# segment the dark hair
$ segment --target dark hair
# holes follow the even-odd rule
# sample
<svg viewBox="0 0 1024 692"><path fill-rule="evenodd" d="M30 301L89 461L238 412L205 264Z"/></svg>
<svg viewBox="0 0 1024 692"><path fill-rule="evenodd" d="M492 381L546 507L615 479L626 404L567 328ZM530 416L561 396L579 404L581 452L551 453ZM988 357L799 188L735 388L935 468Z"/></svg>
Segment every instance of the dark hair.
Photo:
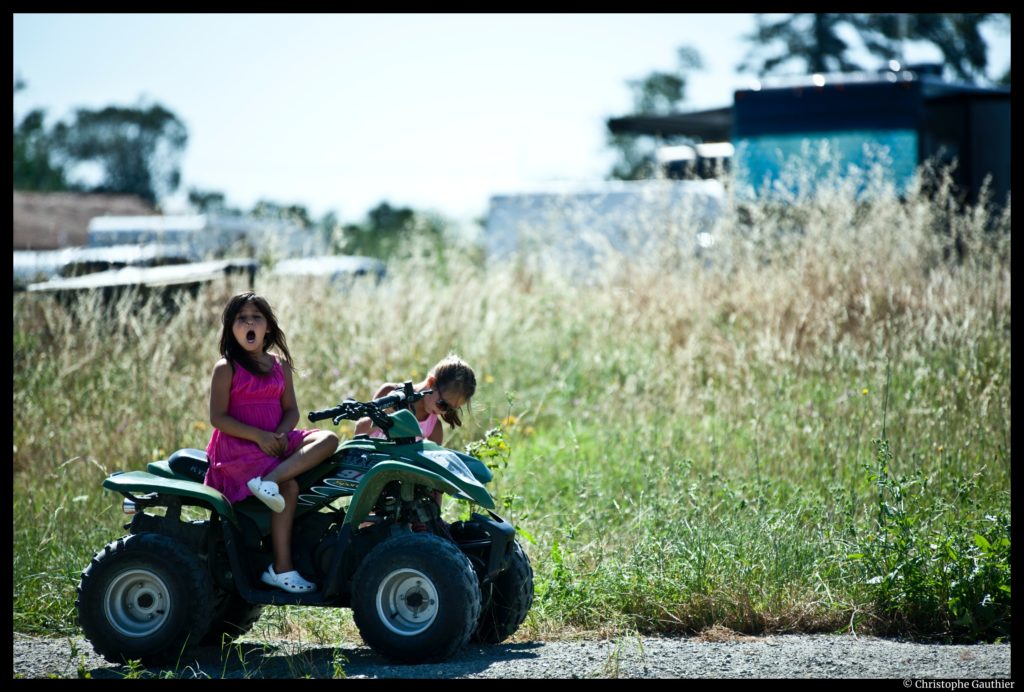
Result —
<svg viewBox="0 0 1024 692"><path fill-rule="evenodd" d="M474 394L476 387L476 378L473 369L458 356L454 354L450 354L434 365L429 374L435 377L435 389L449 391L455 390L465 398L467 404ZM461 426L461 420L456 409L450 409L440 415L452 427Z"/></svg>
<svg viewBox="0 0 1024 692"><path fill-rule="evenodd" d="M289 366L293 366L285 335L279 326L269 302L263 297L251 291L245 291L232 297L224 309L222 317L222 333L220 343L220 352L234 368L234 363L238 363L247 370L257 375L263 375L268 372L246 352L236 340L233 333L233 324L238 314L245 305L251 303L258 309L267 321L268 326L263 345L263 352L267 353L272 346L277 348Z"/></svg>

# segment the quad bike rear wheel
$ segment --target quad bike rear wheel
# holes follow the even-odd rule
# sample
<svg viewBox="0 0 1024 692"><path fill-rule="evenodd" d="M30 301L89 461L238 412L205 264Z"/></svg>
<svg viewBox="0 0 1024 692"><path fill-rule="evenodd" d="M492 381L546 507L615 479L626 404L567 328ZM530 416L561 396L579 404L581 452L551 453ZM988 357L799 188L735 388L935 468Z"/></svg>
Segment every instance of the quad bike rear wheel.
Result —
<svg viewBox="0 0 1024 692"><path fill-rule="evenodd" d="M117 539L100 550L81 574L76 601L79 624L96 651L110 662L121 663L138 658L148 665L156 665L177 660L186 652L200 643L210 625L210 596L213 588L210 576L190 550L173 538L156 533L140 533Z"/></svg>
<svg viewBox="0 0 1024 692"><path fill-rule="evenodd" d="M367 644L382 655L401 662L414 663L447 659L465 644L476 627L480 612L480 591L477 579L468 558L451 542L427 533L415 533L391 538L376 546L364 559L354 575L352 605L354 621Z"/></svg>
<svg viewBox="0 0 1024 692"><path fill-rule="evenodd" d="M512 555L509 567L503 572L489 585L490 597L485 599L478 626L472 637L473 641L489 644L498 644L514 634L525 619L533 600L534 593L532 568L528 558L517 541L512 543Z"/></svg>

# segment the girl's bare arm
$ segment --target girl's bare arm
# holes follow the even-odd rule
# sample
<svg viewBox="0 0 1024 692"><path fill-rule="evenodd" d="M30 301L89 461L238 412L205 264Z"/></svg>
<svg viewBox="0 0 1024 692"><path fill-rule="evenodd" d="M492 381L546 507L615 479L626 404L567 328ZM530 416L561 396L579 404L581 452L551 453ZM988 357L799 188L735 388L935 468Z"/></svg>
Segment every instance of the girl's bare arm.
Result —
<svg viewBox="0 0 1024 692"><path fill-rule="evenodd" d="M354 431L354 435L366 434L369 433L373 426L372 420L368 417L363 417L357 421ZM376 399L386 395L397 388L398 385L391 383L384 383L377 391L372 398Z"/></svg>

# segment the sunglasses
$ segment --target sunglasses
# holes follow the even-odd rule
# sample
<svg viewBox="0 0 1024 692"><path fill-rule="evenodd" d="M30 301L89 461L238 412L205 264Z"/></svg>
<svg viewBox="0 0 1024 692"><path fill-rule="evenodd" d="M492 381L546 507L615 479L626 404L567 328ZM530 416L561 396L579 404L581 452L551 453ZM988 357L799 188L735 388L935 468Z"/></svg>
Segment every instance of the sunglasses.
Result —
<svg viewBox="0 0 1024 692"><path fill-rule="evenodd" d="M457 409L451 405L443 399L439 391L438 392L438 398L436 403L437 407L442 411L440 412L447 413Z"/></svg>

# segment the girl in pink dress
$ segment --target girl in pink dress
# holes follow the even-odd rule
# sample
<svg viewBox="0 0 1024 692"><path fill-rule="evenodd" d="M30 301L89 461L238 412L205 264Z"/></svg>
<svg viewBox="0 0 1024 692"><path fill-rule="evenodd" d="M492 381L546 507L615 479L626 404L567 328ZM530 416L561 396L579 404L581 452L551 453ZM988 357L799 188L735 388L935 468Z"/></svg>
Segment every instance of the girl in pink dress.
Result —
<svg viewBox="0 0 1024 692"><path fill-rule="evenodd" d="M223 311L220 350L223 357L214 366L210 397L210 422L214 429L206 450L209 460L205 483L221 492L232 504L252 494L272 509L271 526L274 560L260 579L265 583L295 593L315 591L316 585L302 577L294 568L291 551L291 535L298 494L297 476L321 463L337 449L338 439L333 432L315 429L294 429L300 417L292 380L292 362L285 337L266 299L250 291L233 296ZM273 346L283 359L268 351Z"/></svg>

